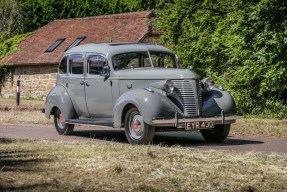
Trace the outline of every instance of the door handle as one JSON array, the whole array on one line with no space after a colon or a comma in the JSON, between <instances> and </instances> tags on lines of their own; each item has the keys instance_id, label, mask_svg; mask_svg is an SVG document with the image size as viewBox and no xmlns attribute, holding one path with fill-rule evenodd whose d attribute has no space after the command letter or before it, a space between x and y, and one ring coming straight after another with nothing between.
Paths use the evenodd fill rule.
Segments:
<instances>
[{"instance_id":1,"label":"door handle","mask_svg":"<svg viewBox=\"0 0 287 192\"><path fill-rule=\"evenodd\" d=\"M132 83L127 83L127 88L130 89L132 88Z\"/></svg>"},{"instance_id":2,"label":"door handle","mask_svg":"<svg viewBox=\"0 0 287 192\"><path fill-rule=\"evenodd\" d=\"M90 86L90 84L87 80L86 82L85 80L86 86Z\"/></svg>"},{"instance_id":3,"label":"door handle","mask_svg":"<svg viewBox=\"0 0 287 192\"><path fill-rule=\"evenodd\" d=\"M84 80L82 80L81 82L80 80L80 85L84 85Z\"/></svg>"}]
</instances>

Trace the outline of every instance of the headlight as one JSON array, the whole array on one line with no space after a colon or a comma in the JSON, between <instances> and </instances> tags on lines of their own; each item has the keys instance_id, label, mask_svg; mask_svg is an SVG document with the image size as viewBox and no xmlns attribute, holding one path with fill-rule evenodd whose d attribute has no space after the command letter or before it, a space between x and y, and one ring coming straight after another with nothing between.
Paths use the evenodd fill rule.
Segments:
<instances>
[{"instance_id":1,"label":"headlight","mask_svg":"<svg viewBox=\"0 0 287 192\"><path fill-rule=\"evenodd\" d=\"M214 87L214 81L209 78L205 78L201 80L202 84L202 88L208 91L212 90Z\"/></svg>"},{"instance_id":2,"label":"headlight","mask_svg":"<svg viewBox=\"0 0 287 192\"><path fill-rule=\"evenodd\" d=\"M168 93L172 93L174 90L174 86L175 88L174 83L172 80L166 80L164 84L164 90Z\"/></svg>"}]
</instances>

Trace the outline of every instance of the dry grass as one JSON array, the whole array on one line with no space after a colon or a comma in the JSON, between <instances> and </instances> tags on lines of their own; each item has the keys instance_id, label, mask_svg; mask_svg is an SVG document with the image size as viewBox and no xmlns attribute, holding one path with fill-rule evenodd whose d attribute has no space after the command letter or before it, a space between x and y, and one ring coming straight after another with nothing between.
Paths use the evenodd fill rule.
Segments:
<instances>
[{"instance_id":1,"label":"dry grass","mask_svg":"<svg viewBox=\"0 0 287 192\"><path fill-rule=\"evenodd\" d=\"M44 107L44 101L36 100L27 100L21 99L20 102L20 106L17 106L16 103L15 99L6 99L0 98L0 124L26 124L45 125L53 123L52 122L52 121L47 119L43 113L41 112Z\"/></svg>"},{"instance_id":2,"label":"dry grass","mask_svg":"<svg viewBox=\"0 0 287 192\"><path fill-rule=\"evenodd\" d=\"M205 151L194 149L178 147L150 146L134 146L126 144L100 143L77 143L69 144L57 142L45 142L21 140L15 141L0 138L0 191L269 191L287 191L287 154L270 154L249 152L247 153L216 151Z\"/></svg>"},{"instance_id":3,"label":"dry grass","mask_svg":"<svg viewBox=\"0 0 287 192\"><path fill-rule=\"evenodd\" d=\"M45 102L40 100L28 100L22 99L20 100L20 104L18 107L16 104L16 99L14 98L8 99L0 98L0 110L3 111L11 111L9 110L18 111L40 111L44 108Z\"/></svg>"},{"instance_id":4,"label":"dry grass","mask_svg":"<svg viewBox=\"0 0 287 192\"><path fill-rule=\"evenodd\" d=\"M232 135L249 136L254 136L259 137L261 136L266 137L287 138L287 120L266 119L238 119L236 123L232 125L231 133Z\"/></svg>"},{"instance_id":5,"label":"dry grass","mask_svg":"<svg viewBox=\"0 0 287 192\"><path fill-rule=\"evenodd\" d=\"M53 121L50 120L44 117L46 116L40 111L24 111L10 110L8 111L0 111L0 124L23 124L44 125L51 124Z\"/></svg>"}]
</instances>

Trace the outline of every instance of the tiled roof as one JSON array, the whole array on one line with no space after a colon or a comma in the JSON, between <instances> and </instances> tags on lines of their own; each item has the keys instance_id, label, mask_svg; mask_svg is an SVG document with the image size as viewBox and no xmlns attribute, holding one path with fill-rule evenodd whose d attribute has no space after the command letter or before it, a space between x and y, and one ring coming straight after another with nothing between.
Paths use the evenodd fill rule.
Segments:
<instances>
[{"instance_id":1,"label":"tiled roof","mask_svg":"<svg viewBox=\"0 0 287 192\"><path fill-rule=\"evenodd\" d=\"M11 63L15 65L47 64L58 63L60 60L64 51L75 41L77 37L86 36L86 37L80 44L92 43L109 42L111 41L116 42L140 42L148 35L153 32L152 31L149 26L149 22L150 18L155 16L152 11L147 11L143 12L137 12L102 16L81 18L56 20L37 30L18 46L18 51L0 61L0 64L4 64ZM56 40L64 37L65 39L53 52L45 52Z\"/></svg>"}]
</instances>

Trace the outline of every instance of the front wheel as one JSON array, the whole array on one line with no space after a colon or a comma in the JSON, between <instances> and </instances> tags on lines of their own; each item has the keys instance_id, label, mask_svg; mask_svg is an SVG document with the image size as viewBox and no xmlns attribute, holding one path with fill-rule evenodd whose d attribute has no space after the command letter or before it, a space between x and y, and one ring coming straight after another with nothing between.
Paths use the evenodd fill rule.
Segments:
<instances>
[{"instance_id":1,"label":"front wheel","mask_svg":"<svg viewBox=\"0 0 287 192\"><path fill-rule=\"evenodd\" d=\"M230 124L226 125L216 125L214 129L208 129L200 130L200 131L202 135L206 141L211 142L219 143L225 140L227 137L229 133L230 129Z\"/></svg>"},{"instance_id":2,"label":"front wheel","mask_svg":"<svg viewBox=\"0 0 287 192\"><path fill-rule=\"evenodd\" d=\"M57 108L54 113L54 121L55 127L57 131L60 135L69 135L73 132L74 126L73 124L69 124L65 123L64 117L63 116L60 110L60 109Z\"/></svg>"},{"instance_id":3,"label":"front wheel","mask_svg":"<svg viewBox=\"0 0 287 192\"><path fill-rule=\"evenodd\" d=\"M145 123L140 113L136 107L133 107L129 109L125 117L125 131L126 137L129 143L132 144L149 144L152 140L154 136L155 128L154 126L151 126Z\"/></svg>"}]
</instances>

